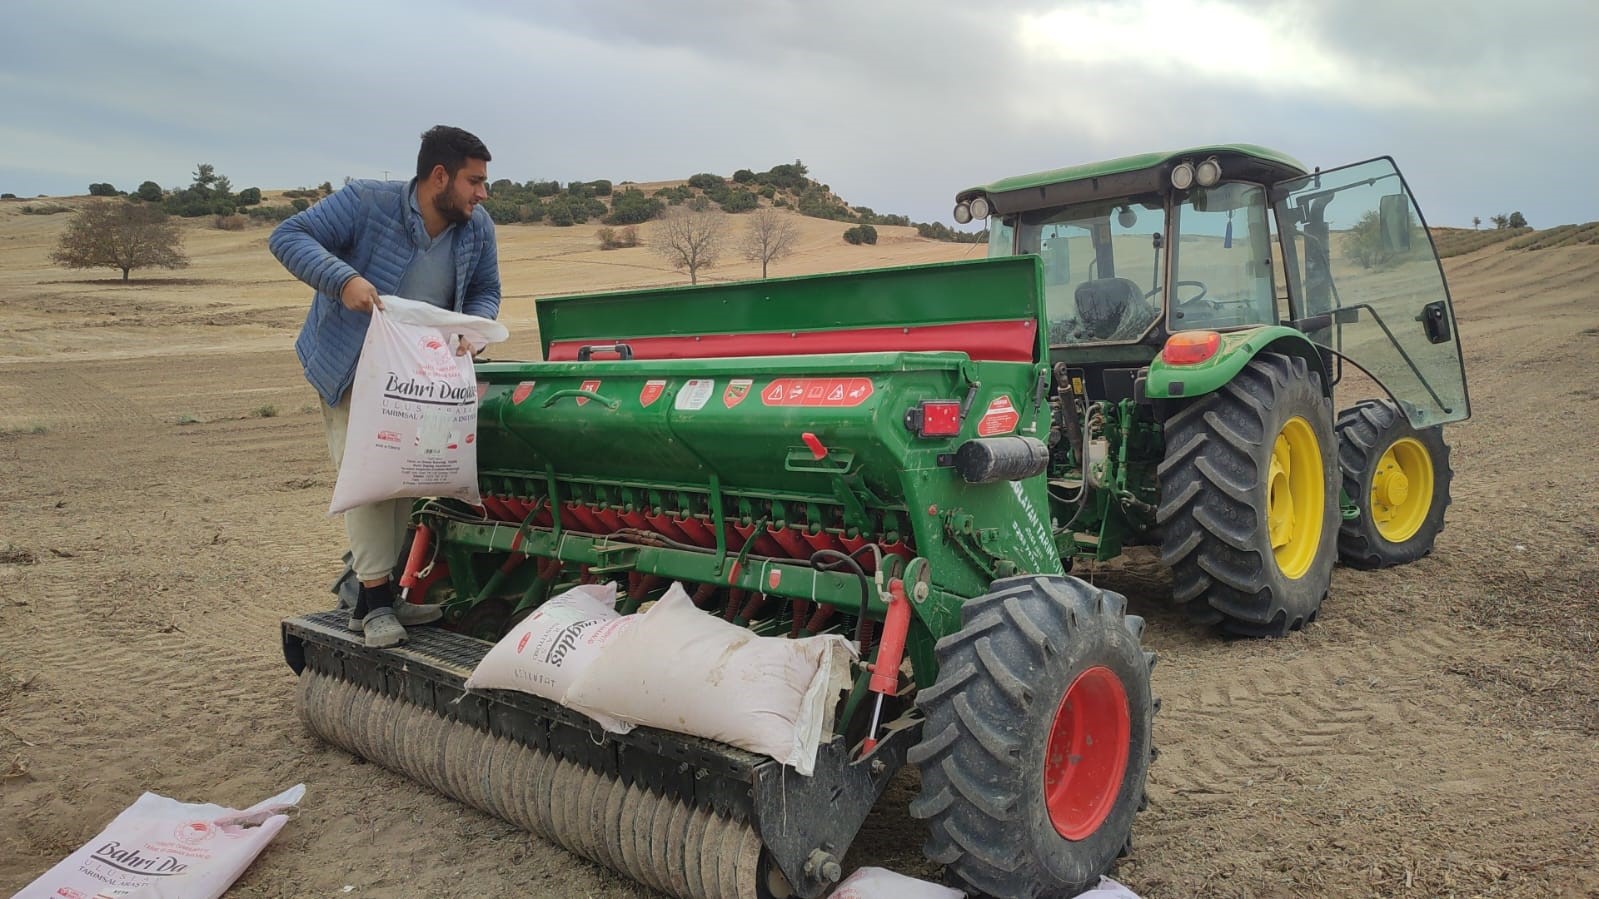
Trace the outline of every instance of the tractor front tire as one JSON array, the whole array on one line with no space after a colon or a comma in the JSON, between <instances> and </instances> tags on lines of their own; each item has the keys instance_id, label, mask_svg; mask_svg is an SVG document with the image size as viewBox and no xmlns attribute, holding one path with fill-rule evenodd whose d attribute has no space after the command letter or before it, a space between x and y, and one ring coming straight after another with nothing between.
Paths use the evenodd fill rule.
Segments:
<instances>
[{"instance_id":1,"label":"tractor front tire","mask_svg":"<svg viewBox=\"0 0 1599 899\"><path fill-rule=\"evenodd\" d=\"M1430 553L1444 525L1445 510L1451 501L1450 451L1439 426L1417 431L1391 401L1364 401L1339 414L1337 425L1340 464L1344 490L1359 509L1359 516L1342 522L1338 540L1339 557L1345 564L1362 569L1375 569L1413 562Z\"/></svg>"},{"instance_id":2,"label":"tractor front tire","mask_svg":"<svg viewBox=\"0 0 1599 899\"><path fill-rule=\"evenodd\" d=\"M921 740L907 755L921 770L921 792L909 807L912 816L928 821L926 855L969 890L995 897L1071 897L1091 887L1129 847L1133 818L1143 804L1146 776L1152 754L1151 727L1154 710L1149 675L1155 657L1140 648L1143 619L1125 615L1125 598L1068 576L1022 576L995 581L990 594L964 603L961 629L937 642L937 682L919 693L916 703L926 717Z\"/></svg>"},{"instance_id":3,"label":"tractor front tire","mask_svg":"<svg viewBox=\"0 0 1599 899\"><path fill-rule=\"evenodd\" d=\"M1331 401L1322 387L1322 374L1302 357L1265 352L1255 357L1224 387L1177 408L1164 422L1165 454L1158 470L1160 499L1157 512L1163 562L1172 570L1174 601L1186 605L1198 620L1243 636L1281 636L1314 619L1328 591L1335 559L1339 512L1336 449Z\"/></svg>"}]
</instances>

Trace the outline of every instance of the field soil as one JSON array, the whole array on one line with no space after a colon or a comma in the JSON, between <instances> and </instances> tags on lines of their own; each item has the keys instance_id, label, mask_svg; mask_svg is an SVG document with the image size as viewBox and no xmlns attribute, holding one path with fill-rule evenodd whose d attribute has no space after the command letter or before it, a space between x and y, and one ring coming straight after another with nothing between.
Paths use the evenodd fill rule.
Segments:
<instances>
[{"instance_id":1,"label":"field soil","mask_svg":"<svg viewBox=\"0 0 1599 899\"><path fill-rule=\"evenodd\" d=\"M243 807L301 781L308 787L301 811L229 894L244 897L644 897L647 889L308 736L293 714L294 676L280 658L279 620L328 606L344 540L339 520L325 517L333 480L319 414L290 347L310 295L269 257L264 227L232 232L186 223L190 269L117 275L52 268L47 258L68 216L21 216L18 203L2 203L0 216L0 896L18 889L86 841L143 791ZM1368 573L1339 567L1319 621L1281 640L1228 641L1191 625L1168 607L1169 577L1146 551L1081 574L1125 594L1149 622L1145 643L1157 651L1158 757L1132 851L1115 875L1145 897L1452 896L1599 896L1599 474L1599 245L1516 252L1497 245L1446 261L1465 346L1475 418L1446 432L1453 449L1454 503L1435 553L1412 566ZM500 228L510 345L497 358L535 358L534 296L687 281L643 248L600 252L589 228ZM983 249L922 241L910 229L882 228L877 247L844 245L838 224L801 219L800 253L773 266L780 275L979 256ZM875 865L936 878L906 807L918 780L906 770L870 819L844 866ZM711 271L717 279L759 275L743 262Z\"/></svg>"}]
</instances>

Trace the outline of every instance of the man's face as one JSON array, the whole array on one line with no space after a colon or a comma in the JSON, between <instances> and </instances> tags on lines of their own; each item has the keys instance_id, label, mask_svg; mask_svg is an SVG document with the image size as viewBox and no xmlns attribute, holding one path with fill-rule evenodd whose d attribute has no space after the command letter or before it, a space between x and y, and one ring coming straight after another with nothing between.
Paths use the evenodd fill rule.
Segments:
<instances>
[{"instance_id":1,"label":"man's face","mask_svg":"<svg viewBox=\"0 0 1599 899\"><path fill-rule=\"evenodd\" d=\"M436 210L449 222L462 223L469 220L477 204L487 198L487 163L483 160L469 158L454 176L434 198L433 203ZM441 166L435 168L434 178L448 177Z\"/></svg>"}]
</instances>

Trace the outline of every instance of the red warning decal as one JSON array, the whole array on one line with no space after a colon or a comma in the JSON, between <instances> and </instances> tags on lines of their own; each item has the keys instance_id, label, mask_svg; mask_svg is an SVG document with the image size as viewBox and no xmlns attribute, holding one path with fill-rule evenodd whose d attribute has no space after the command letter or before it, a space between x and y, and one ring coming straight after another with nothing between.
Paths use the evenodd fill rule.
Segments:
<instances>
[{"instance_id":1,"label":"red warning decal","mask_svg":"<svg viewBox=\"0 0 1599 899\"><path fill-rule=\"evenodd\" d=\"M525 381L519 383L512 393L511 398L513 405L521 405L530 395L536 382L534 381Z\"/></svg>"},{"instance_id":2,"label":"red warning decal","mask_svg":"<svg viewBox=\"0 0 1599 899\"><path fill-rule=\"evenodd\" d=\"M740 404L748 395L753 383L752 379L731 379L722 396L722 401L726 408L732 408Z\"/></svg>"},{"instance_id":3,"label":"red warning decal","mask_svg":"<svg viewBox=\"0 0 1599 899\"><path fill-rule=\"evenodd\" d=\"M775 590L780 586L782 578L782 570L775 569L768 572L768 590Z\"/></svg>"},{"instance_id":4,"label":"red warning decal","mask_svg":"<svg viewBox=\"0 0 1599 899\"><path fill-rule=\"evenodd\" d=\"M593 380L586 380L581 383L580 389L584 391L593 392L597 392L601 384L601 380L595 379ZM588 397L579 396L575 399L579 406L585 405L590 401Z\"/></svg>"},{"instance_id":5,"label":"red warning decal","mask_svg":"<svg viewBox=\"0 0 1599 899\"><path fill-rule=\"evenodd\" d=\"M663 394L667 382L663 380L650 380L645 382L639 395L639 401L642 407L648 407Z\"/></svg>"},{"instance_id":6,"label":"red warning decal","mask_svg":"<svg viewBox=\"0 0 1599 899\"><path fill-rule=\"evenodd\" d=\"M859 406L872 396L874 390L872 380L865 378L785 378L775 380L764 389L761 396L763 404L767 406L847 407Z\"/></svg>"},{"instance_id":7,"label":"red warning decal","mask_svg":"<svg viewBox=\"0 0 1599 899\"><path fill-rule=\"evenodd\" d=\"M1011 433L1019 423L1019 413L1014 407L1009 395L1000 395L991 402L978 424L977 432L979 436L992 436Z\"/></svg>"}]
</instances>

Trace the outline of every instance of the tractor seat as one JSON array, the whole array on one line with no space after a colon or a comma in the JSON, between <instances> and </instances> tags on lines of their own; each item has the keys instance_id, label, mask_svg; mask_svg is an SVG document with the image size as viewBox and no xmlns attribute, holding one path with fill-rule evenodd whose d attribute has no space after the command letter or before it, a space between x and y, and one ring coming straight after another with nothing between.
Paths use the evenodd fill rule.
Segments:
<instances>
[{"instance_id":1,"label":"tractor seat","mask_svg":"<svg viewBox=\"0 0 1599 899\"><path fill-rule=\"evenodd\" d=\"M1111 277L1087 281L1076 287L1075 301L1080 319L1092 338L1105 339L1114 337L1124 322L1147 325L1149 306L1144 300L1142 290L1133 282L1124 278Z\"/></svg>"}]
</instances>

